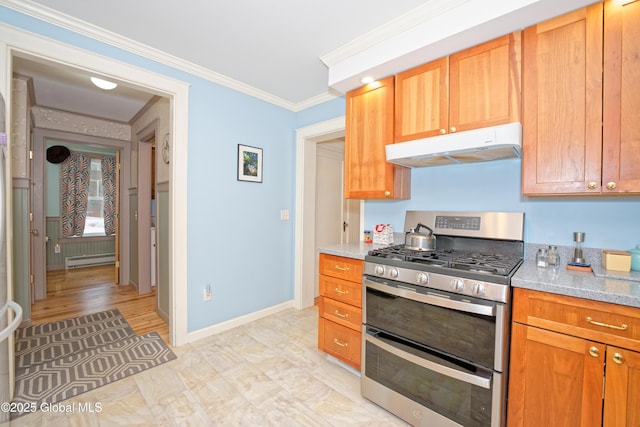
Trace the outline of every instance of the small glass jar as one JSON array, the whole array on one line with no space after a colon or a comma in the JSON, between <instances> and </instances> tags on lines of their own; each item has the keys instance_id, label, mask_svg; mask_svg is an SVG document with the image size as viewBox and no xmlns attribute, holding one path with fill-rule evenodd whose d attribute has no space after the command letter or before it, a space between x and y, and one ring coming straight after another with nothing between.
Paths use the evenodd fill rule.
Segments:
<instances>
[{"instance_id":1,"label":"small glass jar","mask_svg":"<svg viewBox=\"0 0 640 427\"><path fill-rule=\"evenodd\" d=\"M539 248L537 254L536 259L536 263L537 267L546 267L547 265L547 260L548 250L545 248Z\"/></svg>"},{"instance_id":2,"label":"small glass jar","mask_svg":"<svg viewBox=\"0 0 640 427\"><path fill-rule=\"evenodd\" d=\"M558 267L560 264L560 257L559 252L557 246L553 245L550 245L547 252L547 266L550 267Z\"/></svg>"}]
</instances>

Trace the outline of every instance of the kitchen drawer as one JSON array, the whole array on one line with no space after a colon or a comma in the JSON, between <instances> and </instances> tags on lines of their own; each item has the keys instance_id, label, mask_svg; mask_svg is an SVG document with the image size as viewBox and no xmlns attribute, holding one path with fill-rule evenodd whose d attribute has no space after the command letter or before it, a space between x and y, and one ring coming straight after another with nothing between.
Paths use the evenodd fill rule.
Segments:
<instances>
[{"instance_id":1,"label":"kitchen drawer","mask_svg":"<svg viewBox=\"0 0 640 427\"><path fill-rule=\"evenodd\" d=\"M355 282L361 282L363 271L363 261L357 259L337 256L321 253L319 259L319 275L325 275Z\"/></svg>"},{"instance_id":2,"label":"kitchen drawer","mask_svg":"<svg viewBox=\"0 0 640 427\"><path fill-rule=\"evenodd\" d=\"M320 317L318 327L319 334L318 339L318 345L320 349L333 356L349 364L357 369L360 369L361 357L361 333L348 328L326 319Z\"/></svg>"},{"instance_id":3,"label":"kitchen drawer","mask_svg":"<svg viewBox=\"0 0 640 427\"><path fill-rule=\"evenodd\" d=\"M634 350L640 352L640 309L638 308L542 292L516 288L514 292L513 321L584 338L590 340Z\"/></svg>"},{"instance_id":4,"label":"kitchen drawer","mask_svg":"<svg viewBox=\"0 0 640 427\"><path fill-rule=\"evenodd\" d=\"M320 295L349 304L362 308L362 286L360 282L357 283L322 275L319 278L319 289Z\"/></svg>"},{"instance_id":5,"label":"kitchen drawer","mask_svg":"<svg viewBox=\"0 0 640 427\"><path fill-rule=\"evenodd\" d=\"M327 297L320 297L319 310L320 315L326 319L350 328L360 332L362 328L362 309Z\"/></svg>"}]
</instances>

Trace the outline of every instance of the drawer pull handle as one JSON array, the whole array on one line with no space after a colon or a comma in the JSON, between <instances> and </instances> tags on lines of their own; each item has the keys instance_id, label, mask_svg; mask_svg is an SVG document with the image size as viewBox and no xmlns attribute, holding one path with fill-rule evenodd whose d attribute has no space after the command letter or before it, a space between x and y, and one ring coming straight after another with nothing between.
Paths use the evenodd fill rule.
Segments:
<instances>
[{"instance_id":1,"label":"drawer pull handle","mask_svg":"<svg viewBox=\"0 0 640 427\"><path fill-rule=\"evenodd\" d=\"M614 362L618 364L622 364L624 362L624 358L622 355L622 354L616 352L616 353L613 354L612 358Z\"/></svg>"},{"instance_id":2,"label":"drawer pull handle","mask_svg":"<svg viewBox=\"0 0 640 427\"><path fill-rule=\"evenodd\" d=\"M593 357L598 357L600 352L598 348L594 346L593 346L589 348L589 354Z\"/></svg>"},{"instance_id":3,"label":"drawer pull handle","mask_svg":"<svg viewBox=\"0 0 640 427\"><path fill-rule=\"evenodd\" d=\"M340 341L336 338L334 338L333 342L338 345L342 347L348 347L348 343L346 342L342 342Z\"/></svg>"},{"instance_id":4,"label":"drawer pull handle","mask_svg":"<svg viewBox=\"0 0 640 427\"><path fill-rule=\"evenodd\" d=\"M335 265L335 269L341 271L349 271L349 267L341 267L337 265Z\"/></svg>"},{"instance_id":5,"label":"drawer pull handle","mask_svg":"<svg viewBox=\"0 0 640 427\"><path fill-rule=\"evenodd\" d=\"M605 327L616 330L620 330L623 331L628 329L628 325L627 324L623 324L620 326L612 325L596 321L594 321L591 317L587 317L586 319L587 323L593 324L593 325Z\"/></svg>"},{"instance_id":6,"label":"drawer pull handle","mask_svg":"<svg viewBox=\"0 0 640 427\"><path fill-rule=\"evenodd\" d=\"M338 288L335 288L335 292L340 294L345 295L349 293L348 289L347 291L343 291Z\"/></svg>"},{"instance_id":7,"label":"drawer pull handle","mask_svg":"<svg viewBox=\"0 0 640 427\"><path fill-rule=\"evenodd\" d=\"M342 318L348 318L349 314L348 313L344 314L340 313L337 309L334 312L334 314Z\"/></svg>"}]
</instances>

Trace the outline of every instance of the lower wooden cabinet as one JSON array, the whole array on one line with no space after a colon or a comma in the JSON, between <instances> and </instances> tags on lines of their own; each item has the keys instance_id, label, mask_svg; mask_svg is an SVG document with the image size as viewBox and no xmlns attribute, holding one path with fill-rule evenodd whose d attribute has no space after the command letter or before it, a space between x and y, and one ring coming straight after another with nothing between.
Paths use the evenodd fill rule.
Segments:
<instances>
[{"instance_id":1,"label":"lower wooden cabinet","mask_svg":"<svg viewBox=\"0 0 640 427\"><path fill-rule=\"evenodd\" d=\"M508 426L601 426L602 400L602 387L604 375L604 361L605 349L603 345L589 343L587 340L515 323L512 330L512 344L510 376ZM589 355L592 346L597 356Z\"/></svg>"},{"instance_id":2,"label":"lower wooden cabinet","mask_svg":"<svg viewBox=\"0 0 640 427\"><path fill-rule=\"evenodd\" d=\"M509 381L507 426L640 426L640 309L515 288L514 295Z\"/></svg>"},{"instance_id":3,"label":"lower wooden cabinet","mask_svg":"<svg viewBox=\"0 0 640 427\"><path fill-rule=\"evenodd\" d=\"M607 351L606 381L605 386L604 415L604 426L640 426L640 353L608 346Z\"/></svg>"},{"instance_id":4,"label":"lower wooden cabinet","mask_svg":"<svg viewBox=\"0 0 640 427\"><path fill-rule=\"evenodd\" d=\"M318 333L319 348L329 354L360 370L361 353L361 333L321 317L319 320Z\"/></svg>"},{"instance_id":5,"label":"lower wooden cabinet","mask_svg":"<svg viewBox=\"0 0 640 427\"><path fill-rule=\"evenodd\" d=\"M361 277L363 266L363 260L348 258L325 254L320 254L320 272L319 281L320 293L319 304L318 345L319 349L339 359L359 370L361 361L362 293Z\"/></svg>"}]
</instances>

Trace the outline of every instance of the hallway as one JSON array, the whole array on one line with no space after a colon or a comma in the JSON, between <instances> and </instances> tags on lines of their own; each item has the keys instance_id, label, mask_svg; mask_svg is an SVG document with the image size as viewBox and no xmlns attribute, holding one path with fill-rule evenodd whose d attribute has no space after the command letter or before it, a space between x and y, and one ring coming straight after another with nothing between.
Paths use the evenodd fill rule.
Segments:
<instances>
[{"instance_id":1,"label":"hallway","mask_svg":"<svg viewBox=\"0 0 640 427\"><path fill-rule=\"evenodd\" d=\"M140 335L153 331L158 332L165 342L169 344L169 326L156 312L156 288L152 287L152 292L144 295L138 295L136 288L131 285L116 285L114 281L114 269L113 265L102 266L69 270L59 270L47 272L47 299L36 301L32 306L32 324L40 324L79 316L115 308L121 312L136 334Z\"/></svg>"}]
</instances>

